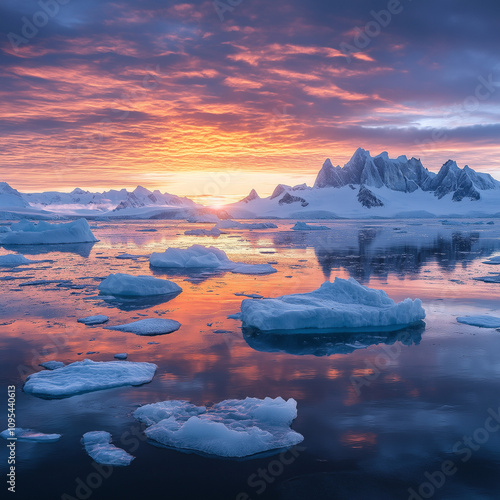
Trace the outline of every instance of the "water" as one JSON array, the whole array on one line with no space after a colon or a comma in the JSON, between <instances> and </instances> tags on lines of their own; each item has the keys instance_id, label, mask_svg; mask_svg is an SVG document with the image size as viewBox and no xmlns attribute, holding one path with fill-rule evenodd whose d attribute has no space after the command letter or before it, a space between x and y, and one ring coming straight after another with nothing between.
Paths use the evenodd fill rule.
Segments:
<instances>
[{"instance_id":1,"label":"water","mask_svg":"<svg viewBox=\"0 0 500 500\"><path fill-rule=\"evenodd\" d=\"M22 248L19 253L53 261L12 269L0 268L0 377L4 394L0 400L0 411L5 415L7 385L17 386L17 426L64 434L60 441L52 444L17 443L17 498L22 499L218 499L403 499L412 498L467 499L498 499L498 468L500 464L500 433L489 416L500 408L500 332L456 323L456 316L471 314L500 315L499 284L483 283L472 278L500 272L500 267L483 264L488 257L500 254L500 224L467 224L448 226L436 221L320 221L333 231L290 232L292 221L279 221L277 230L233 230L217 239L184 236L184 230L210 226L171 221L96 222L97 244ZM141 426L131 415L138 405L169 399L185 399L201 406L245 396L296 398L299 412L291 427L306 437L301 445L284 454L245 460L216 459L155 447L144 440ZM239 322L226 317L238 311L242 298L235 293L255 293L266 297L312 290L334 276L355 278L366 285L386 290L395 300L420 297L427 312L426 327L389 334L323 335L288 337L242 332ZM108 360L125 351L130 361L150 361L160 366L151 384L90 393L60 400L44 400L22 393L23 378L39 369L38 364L55 358L67 363L82 359ZM125 260L115 259L120 252L145 255L171 246L186 247L194 243L218 246L234 260L255 263L274 262L278 272L269 276L168 274L150 271L147 259ZM168 302L107 302L96 295L99 279L113 272L157 275L173 279L184 291ZM103 429L113 434L113 442L137 457L128 468L97 471L79 443L84 432ZM157 315L181 321L182 329L167 336L144 337L78 324L75 319L92 314L107 314L112 325ZM7 470L7 449L0 448L0 468L3 475ZM21 286L35 280L49 280L53 283Z\"/></svg>"}]
</instances>

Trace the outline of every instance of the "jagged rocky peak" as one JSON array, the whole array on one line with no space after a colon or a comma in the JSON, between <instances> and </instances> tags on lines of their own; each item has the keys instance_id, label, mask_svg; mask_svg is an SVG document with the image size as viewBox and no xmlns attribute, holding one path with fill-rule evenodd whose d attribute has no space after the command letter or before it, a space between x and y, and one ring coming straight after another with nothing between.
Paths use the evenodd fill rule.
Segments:
<instances>
[{"instance_id":1,"label":"jagged rocky peak","mask_svg":"<svg viewBox=\"0 0 500 500\"><path fill-rule=\"evenodd\" d=\"M439 198L451 193L454 201L459 201L465 198L473 200L479 199L481 190L500 188L500 183L487 174L478 173L466 166L461 170L454 161L450 160L445 163L438 174L431 172L423 166L420 160L415 158L408 159L404 154L395 159L391 159L386 151L372 158L369 152L359 147L344 167L333 167L330 158L326 160L317 177L314 187L318 188L331 187L342 187L348 185L356 185L373 188L385 188L406 193L410 193L420 189L424 191L432 191Z\"/></svg>"},{"instance_id":2,"label":"jagged rocky peak","mask_svg":"<svg viewBox=\"0 0 500 500\"><path fill-rule=\"evenodd\" d=\"M241 202L248 203L252 201L260 198L258 194L255 189L252 189L249 194L244 198L241 201Z\"/></svg>"},{"instance_id":3,"label":"jagged rocky peak","mask_svg":"<svg viewBox=\"0 0 500 500\"><path fill-rule=\"evenodd\" d=\"M285 192L291 189L291 186L286 185L282 184L278 184L274 190L270 197L270 199L273 199L278 197Z\"/></svg>"},{"instance_id":4,"label":"jagged rocky peak","mask_svg":"<svg viewBox=\"0 0 500 500\"><path fill-rule=\"evenodd\" d=\"M361 205L367 208L380 207L384 206L384 204L374 193L364 186L361 186L357 196L357 198Z\"/></svg>"},{"instance_id":5,"label":"jagged rocky peak","mask_svg":"<svg viewBox=\"0 0 500 500\"><path fill-rule=\"evenodd\" d=\"M27 207L30 205L22 196L20 192L13 188L6 182L0 182L0 206L6 206Z\"/></svg>"}]
</instances>

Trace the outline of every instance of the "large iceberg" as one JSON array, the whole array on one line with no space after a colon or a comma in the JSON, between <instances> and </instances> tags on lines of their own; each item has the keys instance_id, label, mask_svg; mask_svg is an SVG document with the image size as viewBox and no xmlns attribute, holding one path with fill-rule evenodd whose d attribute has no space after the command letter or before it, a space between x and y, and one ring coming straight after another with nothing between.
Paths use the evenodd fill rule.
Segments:
<instances>
[{"instance_id":1,"label":"large iceberg","mask_svg":"<svg viewBox=\"0 0 500 500\"><path fill-rule=\"evenodd\" d=\"M135 457L127 453L126 451L111 444L111 437L110 433L103 431L92 431L84 434L81 441L90 457L96 462L100 464L112 466L126 466L130 464Z\"/></svg>"},{"instance_id":2,"label":"large iceberg","mask_svg":"<svg viewBox=\"0 0 500 500\"><path fill-rule=\"evenodd\" d=\"M0 436L5 439L15 438L20 441L39 442L54 442L59 440L62 434L45 434L31 429L19 428L10 428L12 429L7 429L1 432Z\"/></svg>"},{"instance_id":3,"label":"large iceberg","mask_svg":"<svg viewBox=\"0 0 500 500\"><path fill-rule=\"evenodd\" d=\"M180 328L181 324L175 320L159 318L148 318L129 323L115 326L110 326L104 327L105 329L133 333L137 335L151 336L172 333Z\"/></svg>"},{"instance_id":4,"label":"large iceberg","mask_svg":"<svg viewBox=\"0 0 500 500\"><path fill-rule=\"evenodd\" d=\"M95 362L89 359L72 363L64 367L51 371L40 371L29 376L26 380L23 391L42 398L62 398L84 393L123 386L137 386L151 381L157 368L155 364L143 362L114 361L106 362Z\"/></svg>"},{"instance_id":5,"label":"large iceberg","mask_svg":"<svg viewBox=\"0 0 500 500\"><path fill-rule=\"evenodd\" d=\"M287 402L282 397L261 399L248 397L243 400L226 400L216 404L210 408L196 406L186 401L165 401L140 407L134 412L134 416L149 427L144 431L147 437L164 446L224 457L246 457L266 452L290 447L303 441L302 435L290 429L290 425L297 415L296 402L292 397Z\"/></svg>"},{"instance_id":6,"label":"large iceberg","mask_svg":"<svg viewBox=\"0 0 500 500\"><path fill-rule=\"evenodd\" d=\"M93 234L86 219L80 219L66 223L50 223L43 221L36 223L24 220L10 226L11 230L0 234L0 243L6 245L19 245L52 244L85 243L98 241Z\"/></svg>"},{"instance_id":7,"label":"large iceberg","mask_svg":"<svg viewBox=\"0 0 500 500\"><path fill-rule=\"evenodd\" d=\"M101 294L126 297L141 297L158 295L177 294L181 292L183 288L171 281L142 275L136 276L120 273L111 274L99 284L98 288Z\"/></svg>"},{"instance_id":8,"label":"large iceberg","mask_svg":"<svg viewBox=\"0 0 500 500\"><path fill-rule=\"evenodd\" d=\"M151 267L174 269L172 270L189 269L203 269L227 271L243 274L269 274L277 271L270 264L248 264L235 262L231 261L223 251L214 247L206 247L199 245L194 245L186 249L168 248L164 253L152 253L150 260Z\"/></svg>"},{"instance_id":9,"label":"large iceberg","mask_svg":"<svg viewBox=\"0 0 500 500\"><path fill-rule=\"evenodd\" d=\"M395 331L425 319L425 312L419 299L412 300L408 298L397 304L382 290L371 289L360 284L352 278L347 279L335 278L335 282L324 282L319 289L309 293L288 295L272 299L253 300L247 299L242 301L240 318L244 327L252 327L262 331L301 331L314 333L319 330L330 331Z\"/></svg>"}]
</instances>

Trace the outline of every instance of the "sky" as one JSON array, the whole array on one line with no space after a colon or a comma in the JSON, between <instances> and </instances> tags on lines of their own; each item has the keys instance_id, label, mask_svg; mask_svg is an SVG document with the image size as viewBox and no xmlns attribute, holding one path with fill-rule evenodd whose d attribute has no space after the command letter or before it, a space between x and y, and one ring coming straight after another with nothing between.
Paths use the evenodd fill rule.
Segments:
<instances>
[{"instance_id":1,"label":"sky","mask_svg":"<svg viewBox=\"0 0 500 500\"><path fill-rule=\"evenodd\" d=\"M178 2L165 0L120 1L78 0L1 0L0 13L0 180L21 191L128 188L139 185L186 196L210 204L239 199L255 187L260 195L269 195L278 183L311 185L325 158L343 166L359 146L375 155L387 150L392 158L403 154L420 158L426 167L435 172L449 158L500 178L500 3L496 0L350 0L229 0Z\"/></svg>"}]
</instances>

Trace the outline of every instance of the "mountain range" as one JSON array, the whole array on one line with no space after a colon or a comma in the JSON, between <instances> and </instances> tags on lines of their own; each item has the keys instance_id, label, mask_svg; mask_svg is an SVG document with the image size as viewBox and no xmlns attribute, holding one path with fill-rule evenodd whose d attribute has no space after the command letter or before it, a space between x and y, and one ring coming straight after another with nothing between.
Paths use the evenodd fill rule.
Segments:
<instances>
[{"instance_id":1,"label":"mountain range","mask_svg":"<svg viewBox=\"0 0 500 500\"><path fill-rule=\"evenodd\" d=\"M343 167L333 165L330 159L326 159L312 187L302 184L291 186L279 184L268 198L261 198L254 188L241 201L226 206L220 215L241 218L277 217L282 218L342 218L464 216L500 216L500 182L488 174L476 172L468 166L460 168L455 161L447 160L437 174L424 167L419 159L402 156L392 160L386 152L373 157L365 150L360 147ZM21 193L4 182L0 182L0 214L5 218L12 216L36 216L44 217L77 215L89 217L103 216L122 218L181 218L196 217L213 211L185 197L149 190L140 186L130 192L125 189L105 191L101 193L86 191L78 188L68 193L54 191L39 193Z\"/></svg>"}]
</instances>

